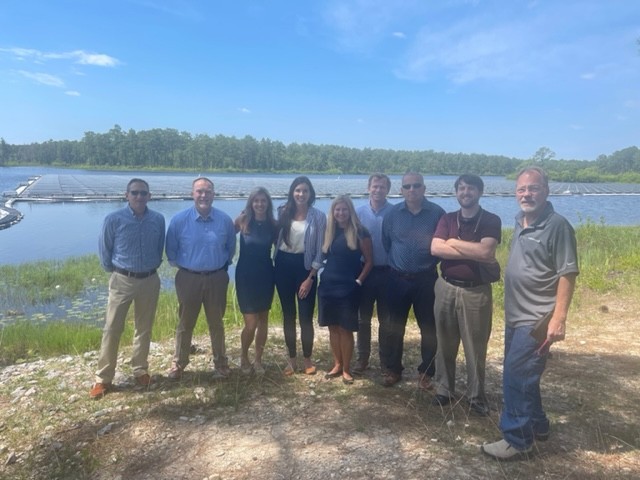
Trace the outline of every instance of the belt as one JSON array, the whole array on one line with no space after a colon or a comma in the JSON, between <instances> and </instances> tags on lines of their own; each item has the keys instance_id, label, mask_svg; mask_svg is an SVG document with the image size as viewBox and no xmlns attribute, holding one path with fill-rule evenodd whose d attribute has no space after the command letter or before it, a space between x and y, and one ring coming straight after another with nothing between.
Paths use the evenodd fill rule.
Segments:
<instances>
[{"instance_id":1,"label":"belt","mask_svg":"<svg viewBox=\"0 0 640 480\"><path fill-rule=\"evenodd\" d=\"M400 278L411 280L427 276L432 276L437 277L437 274L432 270L426 270L418 272L404 272L396 270L392 268L390 270L392 274Z\"/></svg>"},{"instance_id":2,"label":"belt","mask_svg":"<svg viewBox=\"0 0 640 480\"><path fill-rule=\"evenodd\" d=\"M457 287L466 288L471 288L476 287L482 285L486 284L485 283L474 281L466 281L458 280L443 276L442 278L448 283Z\"/></svg>"},{"instance_id":3,"label":"belt","mask_svg":"<svg viewBox=\"0 0 640 480\"><path fill-rule=\"evenodd\" d=\"M114 271L122 275L126 276L130 278L142 279L147 278L152 275L156 273L156 269L146 272L132 272L118 267L114 267Z\"/></svg>"},{"instance_id":4,"label":"belt","mask_svg":"<svg viewBox=\"0 0 640 480\"><path fill-rule=\"evenodd\" d=\"M203 271L197 271L188 269L183 267L178 267L182 270L192 274L204 276L208 276L217 273L226 269L226 267L223 267L215 270Z\"/></svg>"}]
</instances>

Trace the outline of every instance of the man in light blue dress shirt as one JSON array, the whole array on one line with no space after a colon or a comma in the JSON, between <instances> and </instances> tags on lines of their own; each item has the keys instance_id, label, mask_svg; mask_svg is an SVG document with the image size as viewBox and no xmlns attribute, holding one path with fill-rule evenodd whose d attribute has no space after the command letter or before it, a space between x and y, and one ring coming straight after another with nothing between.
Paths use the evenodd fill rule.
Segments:
<instances>
[{"instance_id":1,"label":"man in light blue dress shirt","mask_svg":"<svg viewBox=\"0 0 640 480\"><path fill-rule=\"evenodd\" d=\"M385 337L389 318L387 295L389 272L387 253L382 243L382 225L384 217L391 209L393 205L386 200L391 187L391 182L388 176L380 173L374 173L368 179L369 203L359 206L356 212L360 221L369 231L372 239L374 267L363 283L361 291L361 300L359 310L359 329L357 335L357 360L352 372L357 375L361 375L368 368L371 350L371 322L375 303L379 327L378 337L380 346L381 339ZM383 355L380 359L380 365L385 367L386 363Z\"/></svg>"},{"instance_id":2,"label":"man in light blue dress shirt","mask_svg":"<svg viewBox=\"0 0 640 480\"><path fill-rule=\"evenodd\" d=\"M184 370L188 364L193 332L201 307L204 307L210 335L214 365L214 377L227 377L230 372L225 350L225 335L223 319L225 313L229 278L227 271L235 253L236 237L233 222L227 214L212 206L214 195L214 183L207 178L201 177L193 181L192 194L194 205L176 214L171 221L166 236L166 252L169 263L178 268L175 278L175 286L179 304L179 321L176 331L176 342L172 368L169 372L169 378L177 380L181 378Z\"/></svg>"},{"instance_id":3,"label":"man in light blue dress shirt","mask_svg":"<svg viewBox=\"0 0 640 480\"><path fill-rule=\"evenodd\" d=\"M105 324L94 385L90 392L90 397L98 400L111 390L117 363L117 354L119 343L125 324L127 313L131 304L135 305L135 326L134 341L131 365L137 385L148 386L153 382L148 372L148 354L160 287L160 280L156 270L161 265L165 235L165 223L163 215L147 208L147 203L151 196L148 183L142 179L134 178L127 185L126 198L129 205L108 215L105 219L99 239L99 254L102 267L111 274L109 282L109 293Z\"/></svg>"}]
</instances>

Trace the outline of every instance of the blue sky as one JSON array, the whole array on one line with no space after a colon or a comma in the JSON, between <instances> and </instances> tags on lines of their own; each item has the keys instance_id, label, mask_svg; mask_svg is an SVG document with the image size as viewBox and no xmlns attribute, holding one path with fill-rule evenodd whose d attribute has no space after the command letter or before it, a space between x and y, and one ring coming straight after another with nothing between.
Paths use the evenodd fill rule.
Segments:
<instances>
[{"instance_id":1,"label":"blue sky","mask_svg":"<svg viewBox=\"0 0 640 480\"><path fill-rule=\"evenodd\" d=\"M0 137L13 144L80 138L88 131L104 133L117 124L124 129L172 128L196 134L246 136L291 142L394 149L497 154L529 159L542 146L550 148L559 159L591 159L640 143L640 2L633 0L335 0L194 1L186 0L2 0L0 11Z\"/></svg>"}]
</instances>

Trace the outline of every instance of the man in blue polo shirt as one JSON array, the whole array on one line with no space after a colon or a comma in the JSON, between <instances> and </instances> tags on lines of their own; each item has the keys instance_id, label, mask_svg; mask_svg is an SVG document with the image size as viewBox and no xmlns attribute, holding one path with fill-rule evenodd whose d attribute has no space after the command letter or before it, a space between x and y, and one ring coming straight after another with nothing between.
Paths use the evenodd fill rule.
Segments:
<instances>
[{"instance_id":1,"label":"man in blue polo shirt","mask_svg":"<svg viewBox=\"0 0 640 480\"><path fill-rule=\"evenodd\" d=\"M167 258L170 264L178 268L175 278L175 286L179 304L179 322L176 330L175 351L172 367L168 375L170 379L179 380L188 364L193 332L200 310L204 307L210 335L214 366L214 377L226 377L230 374L225 348L225 335L223 319L225 313L229 278L227 271L235 253L236 237L233 222L227 214L212 206L214 195L214 183L207 178L201 176L192 183L192 195L195 205L178 213L172 218L167 232L166 245Z\"/></svg>"},{"instance_id":2,"label":"man in blue polo shirt","mask_svg":"<svg viewBox=\"0 0 640 480\"><path fill-rule=\"evenodd\" d=\"M542 406L540 383L552 343L564 340L567 316L579 271L575 233L568 221L554 211L552 204L548 201L549 187L547 174L539 167L527 167L518 174L516 182L516 197L521 209L516 218L516 223L504 280L505 302L505 351L503 375L504 407L499 421L503 439L480 447L484 453L499 460L506 460L524 458L532 451L534 441L545 441L549 436L549 423Z\"/></svg>"},{"instance_id":3,"label":"man in blue polo shirt","mask_svg":"<svg viewBox=\"0 0 640 480\"><path fill-rule=\"evenodd\" d=\"M106 316L95 381L90 393L90 398L99 399L111 390L117 363L117 353L127 314L131 303L135 304L135 325L134 342L131 363L136 383L143 386L148 386L153 382L148 372L148 354L160 287L160 280L156 270L161 265L165 235L165 221L161 214L147 208L147 203L151 196L148 183L143 179L135 178L128 182L126 193L127 206L108 215L105 219L99 239L99 256L102 267L111 274L109 282L109 293Z\"/></svg>"},{"instance_id":4,"label":"man in blue polo shirt","mask_svg":"<svg viewBox=\"0 0 640 480\"><path fill-rule=\"evenodd\" d=\"M383 245L388 254L390 273L388 288L388 301L390 314L389 327L381 348L381 356L386 362L382 383L385 386L392 386L401 380L403 368L402 362L404 337L409 310L412 306L421 334L421 353L422 361L418 368L419 376L418 387L424 390L432 388L431 380L435 373L435 357L437 345L434 311L434 286L438 275L436 269L439 259L432 255L430 249L432 238L439 220L445 213L441 207L425 198L425 188L423 176L415 171L404 174L402 181L402 193L404 201L393 206L383 220L382 233Z\"/></svg>"}]
</instances>

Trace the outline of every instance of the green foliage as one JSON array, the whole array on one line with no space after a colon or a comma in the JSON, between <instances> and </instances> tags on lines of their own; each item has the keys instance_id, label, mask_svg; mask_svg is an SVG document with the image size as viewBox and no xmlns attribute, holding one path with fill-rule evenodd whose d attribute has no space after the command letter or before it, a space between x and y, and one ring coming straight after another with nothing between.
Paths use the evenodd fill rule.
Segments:
<instances>
[{"instance_id":1,"label":"green foliage","mask_svg":"<svg viewBox=\"0 0 640 480\"><path fill-rule=\"evenodd\" d=\"M88 255L64 261L45 261L16 265L6 265L0 266L0 298L7 299L20 299L26 304L45 303L61 297L72 297L77 295L90 285L103 283L106 281L107 275L100 266L97 256L93 255Z\"/></svg>"},{"instance_id":2,"label":"green foliage","mask_svg":"<svg viewBox=\"0 0 640 480\"><path fill-rule=\"evenodd\" d=\"M202 134L193 136L187 132L179 132L174 129L155 129L137 132L132 129L126 132L116 124L109 132L102 134L87 131L80 141L51 141L26 145L6 146L2 151L6 163L16 165L43 165L100 168L106 169L121 168L164 170L259 172L296 172L367 173L378 171L402 173L408 169L416 169L428 174L455 174L469 171L483 175L506 175L514 171L519 161L505 156L437 152L431 151L399 151L383 149L358 149L332 145L292 144L285 146L282 142L265 139L258 140L248 135L241 139L219 135L212 137Z\"/></svg>"},{"instance_id":3,"label":"green foliage","mask_svg":"<svg viewBox=\"0 0 640 480\"><path fill-rule=\"evenodd\" d=\"M580 267L580 271L574 303L579 305L581 297L586 297L594 292L599 293L613 292L626 293L640 283L640 252L637 247L640 240L640 226L628 227L609 226L588 220L576 227ZM11 363L39 356L44 357L63 354L70 354L99 349L101 334L100 327L75 323L55 322L43 323L23 320L4 327L0 331L0 363ZM67 278L78 286L68 291L70 296L82 294L82 283L87 277L83 271L88 268L100 268L95 257L83 257L59 264L54 262L41 262L19 266L23 273L17 277L11 267L2 267L0 285L3 286L5 272L13 274L16 289L34 290L33 281L43 285L50 285L52 275L60 280L58 273L44 272L48 269L56 271L71 268L74 274ZM174 338L178 307L175 292L162 290L160 296L153 332L153 341L159 341ZM224 321L227 328L238 327L244 323L237 304L235 290L231 284L227 297L227 307ZM513 233L513 229L504 229L502 241L497 250L497 257L504 270ZM494 284L493 294L495 318L502 316L504 295L503 280ZM270 314L270 325L281 325L282 311L276 294ZM122 344L130 344L133 337L133 309L130 310L122 340ZM205 335L209 331L202 311L194 332L197 335ZM106 288L108 275L96 275L102 287ZM160 270L166 278L171 272ZM82 268L72 268L81 264Z\"/></svg>"},{"instance_id":4,"label":"green foliage","mask_svg":"<svg viewBox=\"0 0 640 480\"><path fill-rule=\"evenodd\" d=\"M35 323L27 320L22 320L0 330L0 365L17 363L38 357L49 357L64 354L75 354L98 349L101 341L101 330L93 326L78 324L69 324L62 322L54 322L46 324Z\"/></svg>"}]
</instances>

